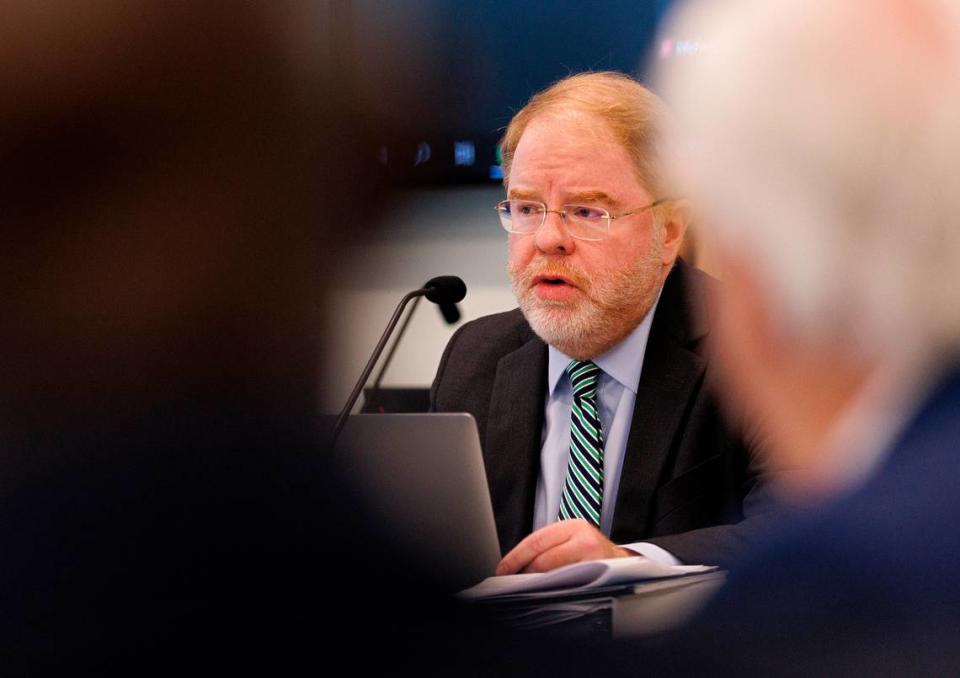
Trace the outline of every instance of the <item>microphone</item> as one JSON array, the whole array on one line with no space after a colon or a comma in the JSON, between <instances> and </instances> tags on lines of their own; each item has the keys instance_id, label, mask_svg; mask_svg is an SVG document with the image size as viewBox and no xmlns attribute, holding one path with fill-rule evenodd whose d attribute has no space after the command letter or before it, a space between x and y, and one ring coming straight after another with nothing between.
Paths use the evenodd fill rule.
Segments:
<instances>
[{"instance_id":1,"label":"microphone","mask_svg":"<svg viewBox=\"0 0 960 678\"><path fill-rule=\"evenodd\" d=\"M465 284L461 278L454 276L440 276L432 279L425 283L424 288L426 291L425 295L428 300L439 305L451 304L455 304L460 301L465 297L467 290Z\"/></svg>"},{"instance_id":2,"label":"microphone","mask_svg":"<svg viewBox=\"0 0 960 678\"><path fill-rule=\"evenodd\" d=\"M406 306L412 299L424 296L430 301L442 306L443 304L454 305L466 296L466 286L461 278L454 276L439 276L430 280L421 288L407 293L401 300L394 312L373 352L337 420L332 437L331 446L335 443L346 421L362 390L398 321Z\"/></svg>"},{"instance_id":3,"label":"microphone","mask_svg":"<svg viewBox=\"0 0 960 678\"><path fill-rule=\"evenodd\" d=\"M466 287L460 278L452 276L443 276L432 279L424 284L424 288L432 290L425 295L427 299L438 304L439 309L447 324L454 324L460 320L461 315L456 303L466 295ZM372 384L369 395L369 405L375 405L382 379L385 374L419 304L421 296L414 300L401 325L392 344L385 357L383 363Z\"/></svg>"},{"instance_id":4,"label":"microphone","mask_svg":"<svg viewBox=\"0 0 960 678\"><path fill-rule=\"evenodd\" d=\"M424 287L433 287L433 292L426 295L427 299L437 304L447 324L453 324L459 321L461 316L456 303L463 299L466 293L466 288L462 279L454 276L441 276L432 279L426 283Z\"/></svg>"}]
</instances>

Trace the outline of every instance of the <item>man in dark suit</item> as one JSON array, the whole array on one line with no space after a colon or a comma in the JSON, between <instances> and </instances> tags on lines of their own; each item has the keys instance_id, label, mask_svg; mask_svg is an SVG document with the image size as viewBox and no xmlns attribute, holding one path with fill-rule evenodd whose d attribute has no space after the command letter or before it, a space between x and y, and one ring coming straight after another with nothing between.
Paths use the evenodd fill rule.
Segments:
<instances>
[{"instance_id":1,"label":"man in dark suit","mask_svg":"<svg viewBox=\"0 0 960 678\"><path fill-rule=\"evenodd\" d=\"M643 555L667 562L726 563L735 557L761 519L760 485L748 448L719 413L702 344L709 331L706 290L714 281L676 259L686 226L687 210L682 201L666 199L661 188L654 140L664 115L662 102L635 81L616 73L593 73L569 77L534 97L510 124L502 144L508 198L496 206L509 237L509 270L520 309L470 322L456 333L444 354L431 395L436 411L466 411L477 419L504 558L497 572L538 571L585 559ZM757 519L737 524L753 512ZM581 386L581 374L593 376Z\"/></svg>"}]
</instances>

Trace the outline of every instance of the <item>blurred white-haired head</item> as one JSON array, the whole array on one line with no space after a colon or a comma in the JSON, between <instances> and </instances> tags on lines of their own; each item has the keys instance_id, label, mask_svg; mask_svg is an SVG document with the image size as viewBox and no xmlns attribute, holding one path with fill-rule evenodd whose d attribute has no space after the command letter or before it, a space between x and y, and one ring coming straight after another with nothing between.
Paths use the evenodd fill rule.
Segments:
<instances>
[{"instance_id":1,"label":"blurred white-haired head","mask_svg":"<svg viewBox=\"0 0 960 678\"><path fill-rule=\"evenodd\" d=\"M703 0L685 5L666 28L666 35L698 39L703 47L696 55L663 61L654 84L676 113L677 133L666 135L664 154L669 170L699 206L722 251L747 254L774 304L777 329L805 342L847 342L868 355L885 355L894 350L955 351L960 341L960 0Z\"/></svg>"}]
</instances>

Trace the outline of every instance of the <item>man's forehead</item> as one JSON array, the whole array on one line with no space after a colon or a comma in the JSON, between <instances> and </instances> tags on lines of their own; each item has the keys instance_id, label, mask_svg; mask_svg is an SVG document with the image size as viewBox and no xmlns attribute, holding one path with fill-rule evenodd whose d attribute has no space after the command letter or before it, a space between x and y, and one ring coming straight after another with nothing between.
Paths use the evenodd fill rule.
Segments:
<instances>
[{"instance_id":1,"label":"man's forehead","mask_svg":"<svg viewBox=\"0 0 960 678\"><path fill-rule=\"evenodd\" d=\"M530 147L530 142L548 136L554 136L558 144L564 142L575 144L585 143L600 146L612 145L622 147L609 123L598 114L574 110L548 110L537 115L529 121L521 136L517 146L518 153L524 145Z\"/></svg>"},{"instance_id":2,"label":"man's forehead","mask_svg":"<svg viewBox=\"0 0 960 678\"><path fill-rule=\"evenodd\" d=\"M508 198L546 201L545 193L562 194L559 198L567 204L584 203L601 203L613 207L620 207L623 199L638 197L629 195L644 189L639 180L633 160L627 150L615 137L608 124L597 114L577 113L561 114L542 114L533 119L524 131L516 149L507 188Z\"/></svg>"}]
</instances>

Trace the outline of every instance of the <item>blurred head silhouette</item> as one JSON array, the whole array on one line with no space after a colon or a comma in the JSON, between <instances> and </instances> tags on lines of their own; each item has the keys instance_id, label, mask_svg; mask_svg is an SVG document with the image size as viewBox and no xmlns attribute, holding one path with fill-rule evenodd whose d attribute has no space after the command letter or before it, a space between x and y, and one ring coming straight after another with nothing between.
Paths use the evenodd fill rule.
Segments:
<instances>
[{"instance_id":1,"label":"blurred head silhouette","mask_svg":"<svg viewBox=\"0 0 960 678\"><path fill-rule=\"evenodd\" d=\"M669 30L699 39L704 49L695 58L677 59L661 68L659 79L665 98L675 108L679 124L666 149L675 178L691 191L715 239L727 282L716 341L725 356L727 383L752 412L764 420L773 439L774 461L784 468L803 467L807 472L793 475L787 489L818 495L858 474L853 451L835 454L852 422L839 426L852 403L871 398L874 411L896 410L943 361L954 358L960 343L960 155L960 16L955 3L938 0L827 1L729 0L690 3Z\"/></svg>"},{"instance_id":2,"label":"blurred head silhouette","mask_svg":"<svg viewBox=\"0 0 960 678\"><path fill-rule=\"evenodd\" d=\"M60 5L15 0L5 4L0 30L0 340L0 463L3 514L2 645L6 671L74 666L77 672L145 656L175 662L197 647L228 661L219 642L250 633L266 640L265 619L298 619L293 600L306 601L325 548L317 522L334 485L324 472L322 451L311 443L317 381L319 267L316 256L327 225L314 219L316 201L332 212L355 196L351 128L316 46L323 45L323 4L272 2L233 4L114 1ZM284 585L298 594L277 596Z\"/></svg>"},{"instance_id":3,"label":"blurred head silhouette","mask_svg":"<svg viewBox=\"0 0 960 678\"><path fill-rule=\"evenodd\" d=\"M312 158L305 121L311 106L305 65L295 68L297 11L289 4L256 3L232 8L112 1L52 9L28 2L9 3L0 33L0 153L4 157L0 195L4 231L0 285L3 290L3 386L8 422L23 415L73 425L93 419L121 420L159 414L212 416L232 410L266 414L265 408L308 410L317 375L310 363L317 335L307 308L315 290L308 276L315 243L308 216L307 164Z\"/></svg>"}]
</instances>

